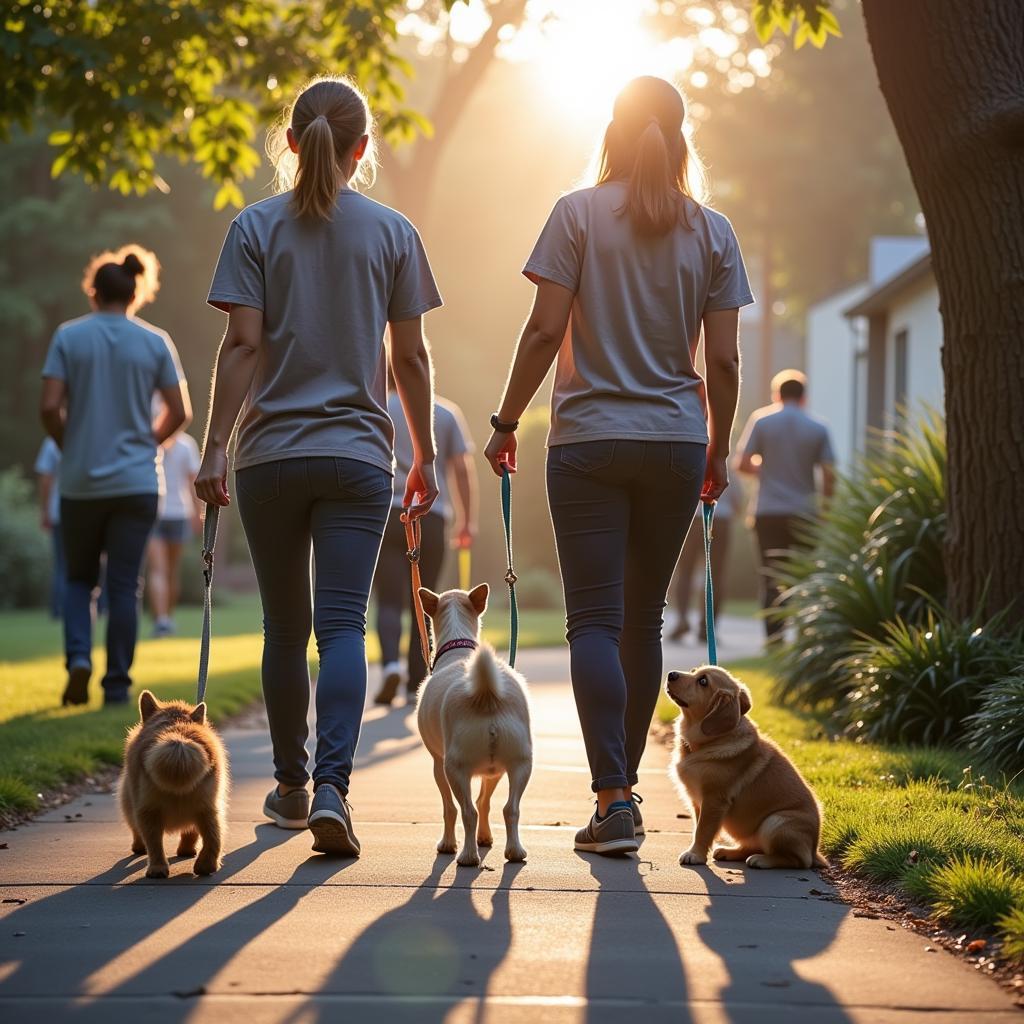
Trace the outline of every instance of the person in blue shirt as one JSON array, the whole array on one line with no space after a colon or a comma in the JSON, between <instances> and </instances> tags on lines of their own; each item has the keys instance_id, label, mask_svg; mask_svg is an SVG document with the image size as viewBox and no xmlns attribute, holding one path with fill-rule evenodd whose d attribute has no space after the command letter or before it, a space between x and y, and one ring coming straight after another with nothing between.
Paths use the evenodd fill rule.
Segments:
<instances>
[{"instance_id":1,"label":"person in blue shirt","mask_svg":"<svg viewBox=\"0 0 1024 1024\"><path fill-rule=\"evenodd\" d=\"M108 598L107 663L102 683L106 705L128 702L138 625L139 576L146 544L157 514L159 487L156 463L157 448L191 419L191 407L176 351L167 333L134 316L137 310L153 297L158 287L159 264L151 252L129 245L118 252L101 254L87 268L84 285L94 312L60 325L55 333L42 372L41 418L48 434L60 448L60 525L67 566L67 583L64 601L64 640L68 677L62 700L64 705L87 703L92 666L92 594L98 583L102 556L106 554L106 586ZM150 405L156 392L163 398L164 411L153 421Z\"/></svg>"}]
</instances>

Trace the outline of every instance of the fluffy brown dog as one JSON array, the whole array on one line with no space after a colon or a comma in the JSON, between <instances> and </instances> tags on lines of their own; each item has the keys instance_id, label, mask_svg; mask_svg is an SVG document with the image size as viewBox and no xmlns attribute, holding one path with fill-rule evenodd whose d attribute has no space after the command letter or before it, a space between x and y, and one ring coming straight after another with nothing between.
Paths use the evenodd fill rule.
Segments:
<instances>
[{"instance_id":1,"label":"fluffy brown dog","mask_svg":"<svg viewBox=\"0 0 1024 1024\"><path fill-rule=\"evenodd\" d=\"M121 808L132 834L132 853L148 855L147 878L166 878L170 872L164 849L164 833L179 832L178 856L196 856L196 842L201 838L203 844L193 867L196 875L208 875L220 868L228 777L227 757L221 741L206 719L206 703L194 707L180 701L161 703L148 690L141 693L139 702L141 722L131 729L126 740L125 761L119 792Z\"/></svg>"},{"instance_id":2,"label":"fluffy brown dog","mask_svg":"<svg viewBox=\"0 0 1024 1024\"><path fill-rule=\"evenodd\" d=\"M746 718L752 704L748 689L720 667L704 666L689 673L674 671L668 674L666 692L683 710L676 723L676 744L672 771L697 814L694 842L680 857L680 864L706 864L709 848L722 827L728 832L736 845L715 847L713 859L729 861L744 860L752 868L804 868L828 866L818 851L821 821L820 809L809 786L791 762L774 743L760 736L755 725Z\"/></svg>"}]
</instances>

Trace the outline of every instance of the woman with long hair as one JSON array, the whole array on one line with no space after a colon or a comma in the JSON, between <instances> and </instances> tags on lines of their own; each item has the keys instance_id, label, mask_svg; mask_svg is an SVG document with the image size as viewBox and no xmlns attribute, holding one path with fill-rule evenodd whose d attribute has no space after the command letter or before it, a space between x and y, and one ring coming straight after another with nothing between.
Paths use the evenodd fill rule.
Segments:
<instances>
[{"instance_id":1,"label":"woman with long hair","mask_svg":"<svg viewBox=\"0 0 1024 1024\"><path fill-rule=\"evenodd\" d=\"M101 559L106 554L106 591L108 600L107 663L102 683L106 705L128 702L137 632L140 570L146 544L157 515L159 488L156 460L158 448L191 419L191 408L176 349L166 333L134 315L157 294L160 266L154 254L136 245L98 255L86 268L83 285L94 312L59 326L44 364L41 413L45 429L63 451L60 466L60 526L65 554L67 579L64 598L64 638L68 677L62 700L64 704L86 704L92 668L92 596L99 579ZM162 411L153 418L152 405L155 393L163 398Z\"/></svg>"},{"instance_id":2,"label":"woman with long hair","mask_svg":"<svg viewBox=\"0 0 1024 1024\"><path fill-rule=\"evenodd\" d=\"M262 810L279 827L312 829L315 851L351 856L360 854L347 798L366 689L365 633L367 601L392 495L393 429L387 412L385 331L389 337L390 361L411 432L414 452L403 504L419 499L412 515L426 514L438 494L433 465L431 364L422 329L422 314L442 304L420 238L406 217L363 196L354 186L373 181L373 126L365 97L345 78L321 78L301 91L268 143L278 170L279 194L242 210L229 229L207 301L230 315L217 360L212 405L196 492L206 503L229 504L227 445L241 411L234 456L236 495L261 594L264 615L263 690L269 720L277 785L268 793ZM312 804L307 792L308 639L314 630L321 664L316 686L316 743ZM315 590L311 597L310 552L315 563Z\"/></svg>"},{"instance_id":3,"label":"woman with long hair","mask_svg":"<svg viewBox=\"0 0 1024 1024\"><path fill-rule=\"evenodd\" d=\"M634 785L662 678L661 633L666 592L698 500L715 501L728 484L727 465L739 383L738 309L752 301L736 237L727 219L704 205L698 161L684 134L685 105L680 92L664 79L644 77L632 81L619 93L603 142L597 184L563 196L556 204L523 271L538 286L533 308L520 338L486 454L496 474L504 464L516 469L516 425L557 356L547 467L547 486L565 597L572 682L597 800L596 813L575 838L576 849L609 854L635 850L643 825ZM693 365L703 327L707 389Z\"/></svg>"}]
</instances>

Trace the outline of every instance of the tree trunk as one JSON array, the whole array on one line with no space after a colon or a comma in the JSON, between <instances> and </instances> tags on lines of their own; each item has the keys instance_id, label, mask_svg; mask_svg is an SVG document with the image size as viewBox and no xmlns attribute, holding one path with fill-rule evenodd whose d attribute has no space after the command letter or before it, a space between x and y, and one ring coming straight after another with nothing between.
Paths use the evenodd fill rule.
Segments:
<instances>
[{"instance_id":1,"label":"tree trunk","mask_svg":"<svg viewBox=\"0 0 1024 1024\"><path fill-rule=\"evenodd\" d=\"M949 459L948 530L945 556L951 614L961 618L1010 608L1010 625L1024 625L1024 236L1024 4L1005 0L863 0L863 10L880 85L898 133L925 217L932 250L944 332L942 352Z\"/></svg>"}]
</instances>

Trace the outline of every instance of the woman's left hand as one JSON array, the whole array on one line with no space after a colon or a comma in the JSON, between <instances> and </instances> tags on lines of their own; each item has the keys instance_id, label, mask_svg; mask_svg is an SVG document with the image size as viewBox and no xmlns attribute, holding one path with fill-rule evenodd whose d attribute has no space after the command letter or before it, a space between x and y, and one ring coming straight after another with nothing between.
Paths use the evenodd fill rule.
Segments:
<instances>
[{"instance_id":1,"label":"woman's left hand","mask_svg":"<svg viewBox=\"0 0 1024 1024\"><path fill-rule=\"evenodd\" d=\"M230 504L230 498L227 488L227 459L226 450L209 446L204 453L201 465L195 481L195 491L200 500L208 504L226 506Z\"/></svg>"},{"instance_id":2,"label":"woman's left hand","mask_svg":"<svg viewBox=\"0 0 1024 1024\"><path fill-rule=\"evenodd\" d=\"M515 473L517 469L517 438L515 432L507 433L494 431L485 449L485 456L495 474L500 478L503 474L503 465L507 465L510 472Z\"/></svg>"}]
</instances>

